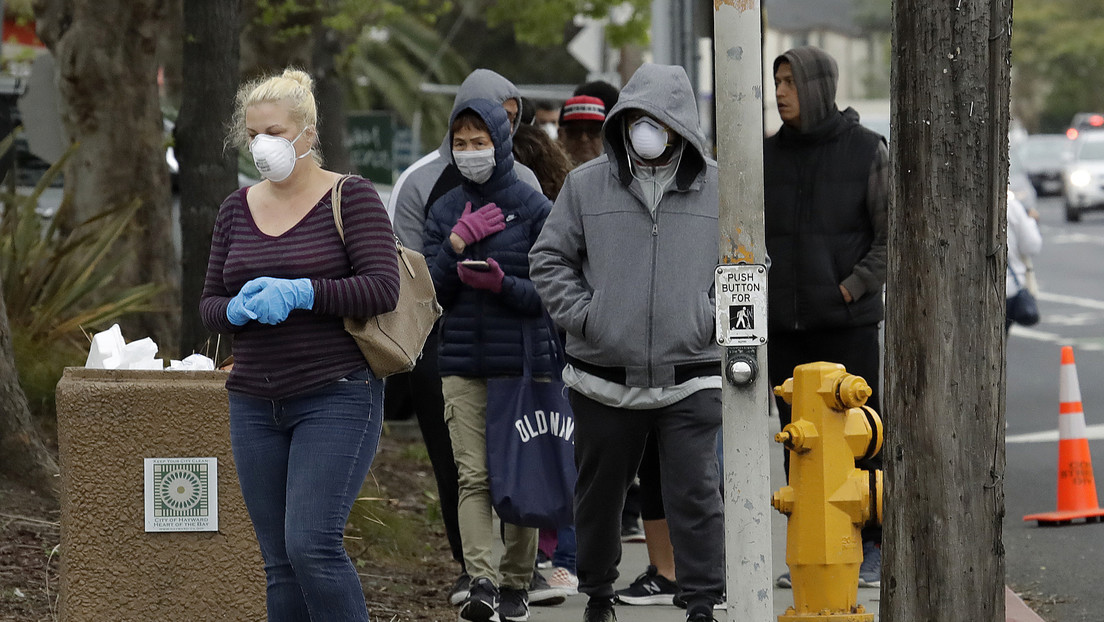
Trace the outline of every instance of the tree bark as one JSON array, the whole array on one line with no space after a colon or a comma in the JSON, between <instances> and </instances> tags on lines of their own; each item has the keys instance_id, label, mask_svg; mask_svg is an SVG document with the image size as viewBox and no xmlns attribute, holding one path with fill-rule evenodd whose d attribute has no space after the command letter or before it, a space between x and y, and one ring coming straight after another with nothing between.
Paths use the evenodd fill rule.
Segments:
<instances>
[{"instance_id":1,"label":"tree bark","mask_svg":"<svg viewBox=\"0 0 1104 622\"><path fill-rule=\"evenodd\" d=\"M121 286L152 282L168 288L158 303L165 312L144 315L128 326L131 338L150 336L161 344L175 344L178 320L176 313L177 254L173 241L168 167L165 160L164 131L157 82L157 45L169 4L158 0L36 0L34 5L38 34L56 57L62 121L70 140L81 145L64 169L67 191L73 198L72 225L110 208L138 201L142 204L135 222L121 244L119 252L132 252L134 257L123 264L116 283Z\"/></svg>"},{"instance_id":2,"label":"tree bark","mask_svg":"<svg viewBox=\"0 0 1104 622\"><path fill-rule=\"evenodd\" d=\"M25 395L19 383L18 373L15 365L11 332L2 291L0 287L0 471L5 473L43 492L53 494L55 490L55 476L58 472L58 466L51 452L43 443L31 417Z\"/></svg>"},{"instance_id":3,"label":"tree bark","mask_svg":"<svg viewBox=\"0 0 1104 622\"><path fill-rule=\"evenodd\" d=\"M319 141L328 169L343 173L353 172L345 139L346 112L344 102L344 90L335 67L335 57L344 46L339 33L325 25L322 20L323 16L320 11L314 34L314 46L311 72L315 82L315 92L318 105L319 121ZM331 8L334 3L330 0L328 4Z\"/></svg>"},{"instance_id":4,"label":"tree bark","mask_svg":"<svg viewBox=\"0 0 1104 622\"><path fill-rule=\"evenodd\" d=\"M224 198L237 189L237 150L224 148L225 131L233 114L239 78L239 3L222 0L186 0L184 14L184 56L182 70L182 104L175 129L175 151L180 167L179 175L182 252L182 334L180 350L183 355L199 352L218 359L214 343L208 344L209 333L200 320L198 309L209 256L212 231L219 207Z\"/></svg>"},{"instance_id":5,"label":"tree bark","mask_svg":"<svg viewBox=\"0 0 1104 622\"><path fill-rule=\"evenodd\" d=\"M1004 291L1011 0L935 4L921 0L899 0L894 4L893 129L894 192L890 210L886 382L886 488L882 619L891 622L1003 621L1004 552L1001 538L1004 509Z\"/></svg>"}]
</instances>

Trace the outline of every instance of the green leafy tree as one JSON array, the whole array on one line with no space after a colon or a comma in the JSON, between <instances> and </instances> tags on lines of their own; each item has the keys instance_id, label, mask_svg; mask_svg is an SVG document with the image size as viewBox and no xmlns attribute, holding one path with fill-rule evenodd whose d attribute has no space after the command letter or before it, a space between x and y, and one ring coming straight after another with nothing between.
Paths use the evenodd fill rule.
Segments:
<instances>
[{"instance_id":1,"label":"green leafy tree","mask_svg":"<svg viewBox=\"0 0 1104 622\"><path fill-rule=\"evenodd\" d=\"M1017 0L1014 6L1014 25L1012 47L1014 78L1014 112L1029 128L1045 131L1062 131L1076 112L1104 110L1104 81L1099 79L1104 67L1104 38L1099 36L1104 29L1104 13L1096 3L1067 0Z\"/></svg>"},{"instance_id":2,"label":"green leafy tree","mask_svg":"<svg viewBox=\"0 0 1104 622\"><path fill-rule=\"evenodd\" d=\"M508 24L512 26L519 41L537 45L550 45L564 43L564 27L572 22L576 15L599 20L609 18L605 31L608 42L615 47L647 43L651 12L651 0L480 0L472 3L475 8L484 10L488 23L492 26Z\"/></svg>"}]
</instances>

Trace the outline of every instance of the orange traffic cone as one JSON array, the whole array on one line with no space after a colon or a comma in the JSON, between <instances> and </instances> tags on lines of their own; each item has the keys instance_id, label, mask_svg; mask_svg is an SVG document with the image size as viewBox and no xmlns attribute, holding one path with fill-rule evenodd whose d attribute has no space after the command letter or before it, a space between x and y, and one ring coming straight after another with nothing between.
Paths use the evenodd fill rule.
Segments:
<instances>
[{"instance_id":1,"label":"orange traffic cone","mask_svg":"<svg viewBox=\"0 0 1104 622\"><path fill-rule=\"evenodd\" d=\"M1040 525L1057 525L1068 524L1075 519L1084 519L1088 522L1100 521L1104 514L1104 509L1099 508L1083 410L1072 346L1064 346L1061 353L1060 386L1058 477L1057 511L1024 516L1025 521L1037 520Z\"/></svg>"}]
</instances>

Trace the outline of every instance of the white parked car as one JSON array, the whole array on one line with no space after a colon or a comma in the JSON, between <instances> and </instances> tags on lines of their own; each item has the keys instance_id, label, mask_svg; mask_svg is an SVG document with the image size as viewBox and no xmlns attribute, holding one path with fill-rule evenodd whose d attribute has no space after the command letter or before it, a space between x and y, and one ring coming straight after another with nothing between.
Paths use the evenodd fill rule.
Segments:
<instances>
[{"instance_id":1,"label":"white parked car","mask_svg":"<svg viewBox=\"0 0 1104 622\"><path fill-rule=\"evenodd\" d=\"M1104 132L1082 132L1073 145L1073 157L1063 169L1065 208L1065 219L1070 222L1079 222L1083 212L1104 210Z\"/></svg>"}]
</instances>

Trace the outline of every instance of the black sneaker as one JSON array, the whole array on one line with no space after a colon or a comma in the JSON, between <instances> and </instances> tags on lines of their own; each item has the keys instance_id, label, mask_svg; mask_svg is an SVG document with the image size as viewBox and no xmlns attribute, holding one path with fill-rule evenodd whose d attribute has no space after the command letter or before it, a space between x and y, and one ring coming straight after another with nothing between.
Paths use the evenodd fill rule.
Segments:
<instances>
[{"instance_id":1,"label":"black sneaker","mask_svg":"<svg viewBox=\"0 0 1104 622\"><path fill-rule=\"evenodd\" d=\"M707 612L698 611L689 615L686 620L688 622L717 622L715 618L711 614Z\"/></svg>"},{"instance_id":2,"label":"black sneaker","mask_svg":"<svg viewBox=\"0 0 1104 622\"><path fill-rule=\"evenodd\" d=\"M541 572L534 571L528 591L528 601L530 605L537 606L554 606L563 603L566 599L566 595L563 590L551 587Z\"/></svg>"},{"instance_id":3,"label":"black sneaker","mask_svg":"<svg viewBox=\"0 0 1104 622\"><path fill-rule=\"evenodd\" d=\"M496 586L488 579L484 577L480 577L471 582L468 596L461 607L459 613L459 619L463 621L476 622L501 622L498 611L499 605L499 592Z\"/></svg>"},{"instance_id":4,"label":"black sneaker","mask_svg":"<svg viewBox=\"0 0 1104 622\"><path fill-rule=\"evenodd\" d=\"M553 567L553 563L551 558L541 550L538 550L536 561L536 567L540 569L549 569Z\"/></svg>"},{"instance_id":5,"label":"black sneaker","mask_svg":"<svg viewBox=\"0 0 1104 622\"><path fill-rule=\"evenodd\" d=\"M470 576L466 572L462 572L456 579L449 592L449 603L455 606L459 606L467 599L471 580Z\"/></svg>"},{"instance_id":6,"label":"black sneaker","mask_svg":"<svg viewBox=\"0 0 1104 622\"><path fill-rule=\"evenodd\" d=\"M638 543L646 541L645 533L639 525L634 523L627 524L624 524L621 529L621 538L623 543Z\"/></svg>"},{"instance_id":7,"label":"black sneaker","mask_svg":"<svg viewBox=\"0 0 1104 622\"><path fill-rule=\"evenodd\" d=\"M676 595L673 599L673 604L677 607L683 609L687 609L687 604L681 595ZM713 605L713 609L718 610L723 610L727 608L725 602L718 602Z\"/></svg>"},{"instance_id":8,"label":"black sneaker","mask_svg":"<svg viewBox=\"0 0 1104 622\"><path fill-rule=\"evenodd\" d=\"M658 574L657 568L653 565L648 565L646 572L637 577L627 588L615 591L616 598L619 602L629 605L656 605L660 604L671 605L679 591L678 584Z\"/></svg>"},{"instance_id":9,"label":"black sneaker","mask_svg":"<svg viewBox=\"0 0 1104 622\"><path fill-rule=\"evenodd\" d=\"M609 601L599 602L592 601L588 602L584 613L583 622L616 622L616 617L614 613L613 603Z\"/></svg>"},{"instance_id":10,"label":"black sneaker","mask_svg":"<svg viewBox=\"0 0 1104 622\"><path fill-rule=\"evenodd\" d=\"M524 622L528 620L530 615L528 604L528 594L526 590L522 589L503 587L500 592L499 614L502 620L513 622Z\"/></svg>"}]
</instances>

